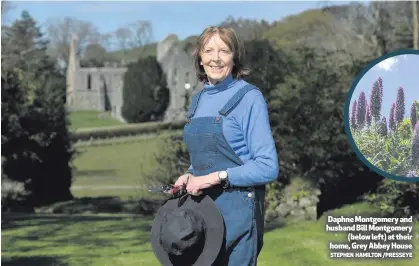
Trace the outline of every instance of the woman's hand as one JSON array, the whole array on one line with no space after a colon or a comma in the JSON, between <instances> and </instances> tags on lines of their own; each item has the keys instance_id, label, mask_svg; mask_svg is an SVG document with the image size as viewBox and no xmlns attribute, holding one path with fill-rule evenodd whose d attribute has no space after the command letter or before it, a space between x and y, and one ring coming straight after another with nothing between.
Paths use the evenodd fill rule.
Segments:
<instances>
[{"instance_id":1,"label":"woman's hand","mask_svg":"<svg viewBox=\"0 0 419 266\"><path fill-rule=\"evenodd\" d=\"M192 174L188 173L187 173L183 175L178 178L174 185L174 187L177 187L182 186L187 183L188 183L188 181L191 177L195 177Z\"/></svg>"},{"instance_id":2,"label":"woman's hand","mask_svg":"<svg viewBox=\"0 0 419 266\"><path fill-rule=\"evenodd\" d=\"M188 180L186 189L188 193L189 193L196 196L202 194L201 190L211 187L220 183L219 182L217 171L208 175L195 177L196 176L190 176L189 181Z\"/></svg>"}]
</instances>

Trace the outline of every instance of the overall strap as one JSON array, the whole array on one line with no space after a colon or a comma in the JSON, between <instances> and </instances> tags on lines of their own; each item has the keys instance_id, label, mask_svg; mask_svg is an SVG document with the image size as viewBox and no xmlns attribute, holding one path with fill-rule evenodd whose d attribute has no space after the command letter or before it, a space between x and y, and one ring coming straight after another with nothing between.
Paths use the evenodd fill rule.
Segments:
<instances>
[{"instance_id":1,"label":"overall strap","mask_svg":"<svg viewBox=\"0 0 419 266\"><path fill-rule=\"evenodd\" d=\"M199 99L200 98L202 93L203 93L203 90L200 91L195 95L194 96L192 99L192 102L187 116L189 119L193 117L196 111L198 105Z\"/></svg>"},{"instance_id":2,"label":"overall strap","mask_svg":"<svg viewBox=\"0 0 419 266\"><path fill-rule=\"evenodd\" d=\"M254 86L250 84L248 84L237 91L229 100L219 112L220 115L226 116L234 109L245 95L245 94L251 90L255 89L259 89Z\"/></svg>"}]
</instances>

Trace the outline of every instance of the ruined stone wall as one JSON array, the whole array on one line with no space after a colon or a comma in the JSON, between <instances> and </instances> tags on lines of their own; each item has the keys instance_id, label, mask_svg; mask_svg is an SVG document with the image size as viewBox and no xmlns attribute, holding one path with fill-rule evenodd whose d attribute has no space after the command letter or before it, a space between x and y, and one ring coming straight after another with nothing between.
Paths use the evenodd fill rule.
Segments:
<instances>
[{"instance_id":1,"label":"ruined stone wall","mask_svg":"<svg viewBox=\"0 0 419 266\"><path fill-rule=\"evenodd\" d=\"M123 77L128 68L114 68L110 67L98 68L80 68L75 53L72 49L70 55L70 61L72 65L68 70L67 75L68 90L70 102L68 102L69 109L74 111L81 110L112 111L112 116L124 122L121 112L123 104L122 92L123 90ZM181 43L175 35L171 35L157 45L157 60L165 73L170 94L169 106L164 117L164 121L172 121L185 119L186 110L190 103L192 96L201 89L200 84L197 79L193 65L192 56L186 53Z\"/></svg>"},{"instance_id":2,"label":"ruined stone wall","mask_svg":"<svg viewBox=\"0 0 419 266\"><path fill-rule=\"evenodd\" d=\"M71 106L71 110L85 110L108 111L112 111L116 118L120 117L122 105L122 92L123 76L127 69L125 68L80 68L75 71L75 77L73 93L73 98L74 100Z\"/></svg>"},{"instance_id":3,"label":"ruined stone wall","mask_svg":"<svg viewBox=\"0 0 419 266\"><path fill-rule=\"evenodd\" d=\"M168 85L170 92L170 102L164 119L167 121L181 120L185 118L186 111L192 97L200 88L199 84L193 64L193 58L184 51L183 47L175 35L170 35L170 36L158 44L157 51L157 59L166 75Z\"/></svg>"}]
</instances>

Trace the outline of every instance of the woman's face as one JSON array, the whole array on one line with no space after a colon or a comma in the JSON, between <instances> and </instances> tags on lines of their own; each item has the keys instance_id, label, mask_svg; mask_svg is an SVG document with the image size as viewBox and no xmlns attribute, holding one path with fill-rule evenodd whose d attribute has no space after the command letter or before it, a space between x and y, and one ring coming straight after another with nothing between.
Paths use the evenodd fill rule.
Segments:
<instances>
[{"instance_id":1,"label":"woman's face","mask_svg":"<svg viewBox=\"0 0 419 266\"><path fill-rule=\"evenodd\" d=\"M201 64L205 71L209 81L211 84L215 84L220 81L224 80L231 72L233 68L233 53L225 43L221 39L218 34L216 34L210 38L210 39L204 47L201 52Z\"/></svg>"}]
</instances>

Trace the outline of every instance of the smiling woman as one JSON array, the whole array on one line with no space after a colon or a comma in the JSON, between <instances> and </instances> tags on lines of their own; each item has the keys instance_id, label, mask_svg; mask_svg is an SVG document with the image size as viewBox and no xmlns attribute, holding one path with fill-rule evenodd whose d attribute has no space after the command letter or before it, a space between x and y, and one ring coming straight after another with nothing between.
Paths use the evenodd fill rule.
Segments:
<instances>
[{"instance_id":1,"label":"smiling woman","mask_svg":"<svg viewBox=\"0 0 419 266\"><path fill-rule=\"evenodd\" d=\"M242 64L243 53L242 46L233 29L224 27L210 27L205 29L198 39L195 54L195 66L198 79L204 83L204 88L193 97L184 131L184 141L190 157L191 163L187 174L180 176L176 182L174 187L183 186L193 197L202 195L212 198L223 218L225 229L225 233L223 245L214 265L256 265L257 258L263 246L264 218L265 185L275 180L279 173L277 154L269 122L267 105L260 90L242 79L250 72Z\"/></svg>"},{"instance_id":2,"label":"smiling woman","mask_svg":"<svg viewBox=\"0 0 419 266\"><path fill-rule=\"evenodd\" d=\"M195 67L198 73L198 78L203 81L213 85L227 78L230 74L235 78L239 78L245 76L249 73L249 70L245 69L242 63L244 52L234 31L229 28L213 27L209 27L202 33L199 41L200 43L198 49L196 49L194 54L195 58Z\"/></svg>"}]
</instances>

